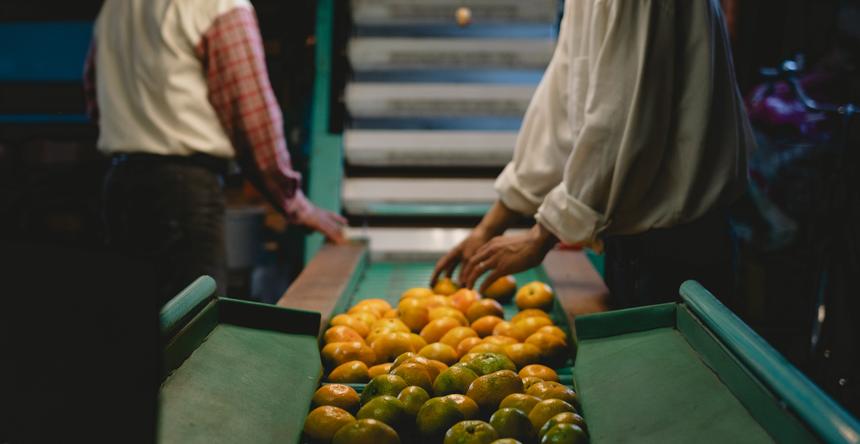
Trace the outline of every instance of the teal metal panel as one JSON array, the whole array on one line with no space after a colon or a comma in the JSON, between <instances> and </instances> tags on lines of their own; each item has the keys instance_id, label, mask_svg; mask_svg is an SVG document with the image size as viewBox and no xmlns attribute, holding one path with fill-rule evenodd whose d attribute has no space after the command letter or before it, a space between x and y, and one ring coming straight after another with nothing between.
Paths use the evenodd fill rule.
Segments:
<instances>
[{"instance_id":1,"label":"teal metal panel","mask_svg":"<svg viewBox=\"0 0 860 444\"><path fill-rule=\"evenodd\" d=\"M82 79L84 62L91 38L93 24L89 22L32 22L30 23L0 23L0 41L4 45L0 55L0 81L41 82L49 81L60 82L76 82Z\"/></svg>"}]
</instances>

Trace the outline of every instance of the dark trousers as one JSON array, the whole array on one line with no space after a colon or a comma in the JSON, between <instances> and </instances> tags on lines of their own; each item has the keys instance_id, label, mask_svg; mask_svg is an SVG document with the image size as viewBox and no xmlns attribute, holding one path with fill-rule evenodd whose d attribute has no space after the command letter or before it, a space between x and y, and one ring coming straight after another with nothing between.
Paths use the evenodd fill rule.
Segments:
<instances>
[{"instance_id":1,"label":"dark trousers","mask_svg":"<svg viewBox=\"0 0 860 444\"><path fill-rule=\"evenodd\" d=\"M696 280L728 306L733 309L736 278L735 242L727 212L714 212L690 223L663 229L654 229L640 234L608 236L605 240L605 280L610 292L609 304L614 309L625 308L680 300L679 287L685 280Z\"/></svg>"},{"instance_id":2,"label":"dark trousers","mask_svg":"<svg viewBox=\"0 0 860 444\"><path fill-rule=\"evenodd\" d=\"M221 175L214 169L200 163L166 156L142 156L117 156L105 178L104 191L104 213L109 245L124 254L152 265L160 302L165 303L201 275L211 275L218 284L220 295L226 285L226 269L224 227L225 209Z\"/></svg>"}]
</instances>

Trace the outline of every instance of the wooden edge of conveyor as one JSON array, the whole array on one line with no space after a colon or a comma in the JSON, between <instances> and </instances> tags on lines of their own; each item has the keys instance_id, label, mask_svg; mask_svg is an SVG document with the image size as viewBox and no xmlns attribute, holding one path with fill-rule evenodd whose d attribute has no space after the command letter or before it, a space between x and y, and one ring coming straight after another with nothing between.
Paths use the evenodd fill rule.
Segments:
<instances>
[{"instance_id":1,"label":"wooden edge of conveyor","mask_svg":"<svg viewBox=\"0 0 860 444\"><path fill-rule=\"evenodd\" d=\"M324 245L290 286L278 302L277 306L318 312L321 314L320 333L329 325L329 318L334 311L343 294L349 290L367 257L367 244L357 242L343 245L336 245L328 244Z\"/></svg>"},{"instance_id":2,"label":"wooden edge of conveyor","mask_svg":"<svg viewBox=\"0 0 860 444\"><path fill-rule=\"evenodd\" d=\"M543 265L545 272L553 284L557 299L565 312L571 328L574 324L574 320L577 315L607 311L607 304L608 290L602 278L583 251L562 250L558 249L550 252L544 260Z\"/></svg>"}]
</instances>

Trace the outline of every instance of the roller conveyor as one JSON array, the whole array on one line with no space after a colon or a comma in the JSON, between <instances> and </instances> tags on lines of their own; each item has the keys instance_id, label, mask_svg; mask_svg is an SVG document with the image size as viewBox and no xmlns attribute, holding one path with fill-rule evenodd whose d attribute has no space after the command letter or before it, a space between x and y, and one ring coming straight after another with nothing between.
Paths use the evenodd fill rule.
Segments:
<instances>
[{"instance_id":1,"label":"roller conveyor","mask_svg":"<svg viewBox=\"0 0 860 444\"><path fill-rule=\"evenodd\" d=\"M473 20L480 23L538 23L550 25L554 23L557 17L558 6L555 0L383 0L352 0L351 5L354 21L358 26L377 25L427 25L450 24L458 8L467 7L471 9Z\"/></svg>"},{"instance_id":2,"label":"roller conveyor","mask_svg":"<svg viewBox=\"0 0 860 444\"><path fill-rule=\"evenodd\" d=\"M430 70L449 69L500 69L523 70L543 70L549 62L555 43L549 39L499 39L437 38L355 38L349 43L348 55L354 71L403 70L426 69Z\"/></svg>"},{"instance_id":3,"label":"roller conveyor","mask_svg":"<svg viewBox=\"0 0 860 444\"><path fill-rule=\"evenodd\" d=\"M350 165L363 166L403 166L500 167L510 161L518 133L511 131L420 131L350 130L345 132L344 143L347 161Z\"/></svg>"},{"instance_id":4,"label":"roller conveyor","mask_svg":"<svg viewBox=\"0 0 860 444\"><path fill-rule=\"evenodd\" d=\"M523 117L535 89L534 85L447 84L373 83L354 83L347 86L345 94L347 107L353 118L396 118L471 117Z\"/></svg>"},{"instance_id":5,"label":"roller conveyor","mask_svg":"<svg viewBox=\"0 0 860 444\"><path fill-rule=\"evenodd\" d=\"M344 181L342 193L343 205L348 214L376 216L413 216L417 217L440 216L482 216L496 198L492 179L450 179L374 178L348 178Z\"/></svg>"}]
</instances>

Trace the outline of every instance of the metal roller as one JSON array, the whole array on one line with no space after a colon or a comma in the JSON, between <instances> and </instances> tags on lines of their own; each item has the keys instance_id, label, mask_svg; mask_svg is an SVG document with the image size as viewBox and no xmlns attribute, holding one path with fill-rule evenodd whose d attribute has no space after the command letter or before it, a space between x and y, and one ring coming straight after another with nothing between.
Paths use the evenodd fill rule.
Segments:
<instances>
[{"instance_id":1,"label":"metal roller","mask_svg":"<svg viewBox=\"0 0 860 444\"><path fill-rule=\"evenodd\" d=\"M511 131L435 131L347 130L344 136L344 145L348 164L359 166L432 166L501 167L510 162L518 133Z\"/></svg>"}]
</instances>

